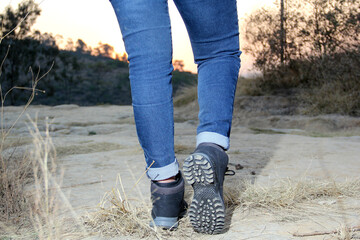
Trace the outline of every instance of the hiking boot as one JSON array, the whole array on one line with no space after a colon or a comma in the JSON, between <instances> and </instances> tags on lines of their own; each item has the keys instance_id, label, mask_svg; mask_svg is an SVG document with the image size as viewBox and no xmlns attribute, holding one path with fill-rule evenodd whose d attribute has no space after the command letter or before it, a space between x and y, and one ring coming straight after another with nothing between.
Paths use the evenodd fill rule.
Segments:
<instances>
[{"instance_id":1,"label":"hiking boot","mask_svg":"<svg viewBox=\"0 0 360 240\"><path fill-rule=\"evenodd\" d=\"M154 181L151 182L151 198L153 206L152 211L152 215L153 221L150 222L150 226L152 227L156 226L171 230L178 227L178 220L183 217L186 213L187 208L187 204L184 200L184 180L182 176L180 170L175 178L175 182L166 183L162 183Z\"/></svg>"},{"instance_id":2,"label":"hiking boot","mask_svg":"<svg viewBox=\"0 0 360 240\"><path fill-rule=\"evenodd\" d=\"M228 157L224 150L220 146L210 143L201 143L196 149L187 159L186 157L183 167L184 175L188 183L191 184L194 190L194 195L188 214L194 230L201 233L214 234L220 233L223 230L225 221L225 208L223 196L223 185L225 172L227 171Z\"/></svg>"}]
</instances>

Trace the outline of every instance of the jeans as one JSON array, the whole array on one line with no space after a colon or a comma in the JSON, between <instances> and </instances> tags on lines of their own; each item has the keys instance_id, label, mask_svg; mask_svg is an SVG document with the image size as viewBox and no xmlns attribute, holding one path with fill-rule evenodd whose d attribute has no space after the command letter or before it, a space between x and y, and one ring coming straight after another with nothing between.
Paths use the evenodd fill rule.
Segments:
<instances>
[{"instance_id":1,"label":"jeans","mask_svg":"<svg viewBox=\"0 0 360 240\"><path fill-rule=\"evenodd\" d=\"M179 170L174 151L174 131L172 86L171 81L173 68L172 63L172 44L170 20L167 0L110 0L115 11L120 27L126 50L128 54L132 100L134 115L139 142L143 149L148 169L147 174L151 180L162 180L176 175ZM173 0L185 23L190 39L195 61L198 66L198 100L200 109L199 114L199 125L197 129L197 145L203 142L210 142L220 145L225 149L229 149L229 140L232 118L234 98L240 65L239 36L236 0Z\"/></svg>"}]
</instances>

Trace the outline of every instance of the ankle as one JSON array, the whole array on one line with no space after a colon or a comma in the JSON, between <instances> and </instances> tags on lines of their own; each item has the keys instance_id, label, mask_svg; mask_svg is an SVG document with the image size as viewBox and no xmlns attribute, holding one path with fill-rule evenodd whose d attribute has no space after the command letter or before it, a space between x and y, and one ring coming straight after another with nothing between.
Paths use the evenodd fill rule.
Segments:
<instances>
[{"instance_id":1,"label":"ankle","mask_svg":"<svg viewBox=\"0 0 360 240\"><path fill-rule=\"evenodd\" d=\"M176 180L176 176L172 176L172 177L165 179L156 181L156 182L161 183L169 183L177 181Z\"/></svg>"}]
</instances>

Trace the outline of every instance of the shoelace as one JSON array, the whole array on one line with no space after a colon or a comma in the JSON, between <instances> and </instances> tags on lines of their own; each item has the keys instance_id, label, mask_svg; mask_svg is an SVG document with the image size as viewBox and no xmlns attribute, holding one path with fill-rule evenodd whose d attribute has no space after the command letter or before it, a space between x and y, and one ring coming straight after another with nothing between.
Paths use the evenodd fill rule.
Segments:
<instances>
[{"instance_id":1,"label":"shoelace","mask_svg":"<svg viewBox=\"0 0 360 240\"><path fill-rule=\"evenodd\" d=\"M227 167L226 166L225 176L231 176L235 175L235 171L232 170Z\"/></svg>"}]
</instances>

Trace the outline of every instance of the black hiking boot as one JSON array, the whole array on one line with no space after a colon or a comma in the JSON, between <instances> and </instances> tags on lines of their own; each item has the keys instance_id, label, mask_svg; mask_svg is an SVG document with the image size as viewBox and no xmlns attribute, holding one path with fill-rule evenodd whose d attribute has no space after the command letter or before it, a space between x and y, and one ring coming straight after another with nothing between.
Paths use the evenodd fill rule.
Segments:
<instances>
[{"instance_id":1,"label":"black hiking boot","mask_svg":"<svg viewBox=\"0 0 360 240\"><path fill-rule=\"evenodd\" d=\"M210 143L201 143L196 149L187 159L186 157L183 167L184 175L188 183L191 184L194 190L194 196L188 214L194 230L201 233L214 234L221 233L224 227L225 219L225 208L223 196L223 185L225 172L227 171L228 157L224 150L217 145Z\"/></svg>"},{"instance_id":2,"label":"black hiking boot","mask_svg":"<svg viewBox=\"0 0 360 240\"><path fill-rule=\"evenodd\" d=\"M151 227L157 226L162 228L172 230L178 228L178 220L184 216L186 212L188 206L184 199L184 180L182 176L180 170L178 174L177 174L174 182L166 183L161 183L154 181L151 182L151 198L153 205L152 212L152 216L153 220L149 223Z\"/></svg>"}]
</instances>

